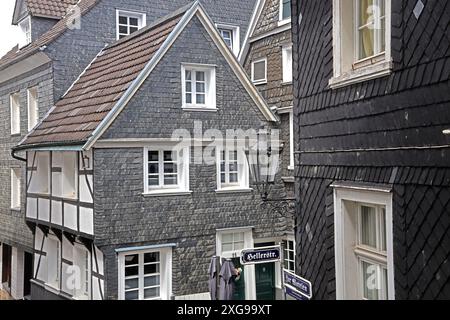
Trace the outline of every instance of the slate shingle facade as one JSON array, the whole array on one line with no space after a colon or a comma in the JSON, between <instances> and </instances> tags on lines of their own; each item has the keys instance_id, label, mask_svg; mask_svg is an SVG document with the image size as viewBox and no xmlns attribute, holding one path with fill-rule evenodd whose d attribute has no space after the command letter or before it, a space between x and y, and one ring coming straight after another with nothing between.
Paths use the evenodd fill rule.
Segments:
<instances>
[{"instance_id":1,"label":"slate shingle facade","mask_svg":"<svg viewBox=\"0 0 450 320\"><path fill-rule=\"evenodd\" d=\"M394 269L395 299L448 299L450 295L450 279L448 260L450 253L450 198L449 137L442 132L450 127L450 90L450 41L449 37L450 3L443 1L423 1L424 9L417 19L413 13L417 1L392 1L392 47L393 69L391 75L337 89L329 89L328 82L333 75L332 24L332 1L312 1L293 1L293 21L301 21L294 25L294 92L297 163L295 174L296 178L297 216L298 272L313 282L314 299L332 299L336 297L333 188L329 186L334 182L385 184L392 186L393 202Z\"/></svg>"}]
</instances>

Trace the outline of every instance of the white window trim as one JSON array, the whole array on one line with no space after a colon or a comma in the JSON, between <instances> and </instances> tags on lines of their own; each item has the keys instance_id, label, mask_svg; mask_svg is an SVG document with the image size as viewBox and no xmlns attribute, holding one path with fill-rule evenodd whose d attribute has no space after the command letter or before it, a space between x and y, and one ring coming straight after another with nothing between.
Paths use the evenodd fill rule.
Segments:
<instances>
[{"instance_id":1,"label":"white window trim","mask_svg":"<svg viewBox=\"0 0 450 320\"><path fill-rule=\"evenodd\" d=\"M240 51L240 30L239 26L232 25L226 24L216 24L217 29L227 29L232 30L233 34L233 46L232 50L233 54L237 57L239 55Z\"/></svg>"},{"instance_id":2,"label":"white window trim","mask_svg":"<svg viewBox=\"0 0 450 320\"><path fill-rule=\"evenodd\" d=\"M293 82L293 69L292 44L290 44L282 47L282 73L283 81L282 79L283 84L289 84ZM291 62L289 66L288 62L288 57L287 53L290 49L291 53ZM289 75L289 71L290 73L290 78Z\"/></svg>"},{"instance_id":3,"label":"white window trim","mask_svg":"<svg viewBox=\"0 0 450 320\"><path fill-rule=\"evenodd\" d=\"M60 273L56 275L57 281L57 283L50 283L49 280L49 253L47 252L46 260L47 262L47 275L45 283L45 285L47 288L49 287L58 292L60 291L61 285L61 262L62 256L61 243L59 239L54 235L50 233L47 237L47 241L50 241L55 242L59 252L58 256L54 257L56 258L56 269L57 273Z\"/></svg>"},{"instance_id":4,"label":"white window trim","mask_svg":"<svg viewBox=\"0 0 450 320\"><path fill-rule=\"evenodd\" d=\"M139 250L122 252L118 254L118 296L119 300L125 300L125 290L124 286L125 278L125 256L129 255L138 254L152 253L157 252L160 254L160 298L152 299L148 300L170 300L172 295L172 247L162 247L160 248Z\"/></svg>"},{"instance_id":5,"label":"white window trim","mask_svg":"<svg viewBox=\"0 0 450 320\"><path fill-rule=\"evenodd\" d=\"M291 22L291 17L289 18L283 19L283 0L279 0L279 13L278 26L281 26L292 23Z\"/></svg>"},{"instance_id":6,"label":"white window trim","mask_svg":"<svg viewBox=\"0 0 450 320\"><path fill-rule=\"evenodd\" d=\"M21 48L26 46L32 42L31 22L31 20L30 16L28 16L18 23L18 24L21 30L24 34L24 40L20 47ZM25 24L28 24L28 35L24 30Z\"/></svg>"},{"instance_id":7,"label":"white window trim","mask_svg":"<svg viewBox=\"0 0 450 320\"><path fill-rule=\"evenodd\" d=\"M153 188L148 185L148 151L163 151L176 150L174 145L156 145L154 146L147 146L143 148L144 152L143 158L144 160L144 196L164 196L189 195L193 193L190 190L189 174L190 160L190 147L185 147L181 148L183 153L182 159L179 158L177 171L178 177L178 185L172 188L166 187L155 187ZM183 172L180 171L180 162L183 167Z\"/></svg>"},{"instance_id":8,"label":"white window trim","mask_svg":"<svg viewBox=\"0 0 450 320\"><path fill-rule=\"evenodd\" d=\"M36 86L27 89L27 111L28 127L28 131L31 131L39 122L39 106L38 87ZM36 95L35 100L36 106L36 110L31 110L31 103L32 91L34 90ZM31 123L31 116L32 112L35 112L36 120L35 124Z\"/></svg>"},{"instance_id":9,"label":"white window trim","mask_svg":"<svg viewBox=\"0 0 450 320\"><path fill-rule=\"evenodd\" d=\"M342 39L341 34L342 32L341 27L342 23L341 14L342 8L341 4L342 0L333 0L333 71L333 77L329 80L329 84L332 89L335 89L389 75L392 71L391 40L391 16L392 12L391 7L391 0L386 0L385 6L386 14L385 22L386 24L385 59L375 64L348 71L342 70L343 67L341 62L343 54L342 50L343 50L341 41ZM351 53L354 54L354 49Z\"/></svg>"},{"instance_id":10,"label":"white window trim","mask_svg":"<svg viewBox=\"0 0 450 320\"><path fill-rule=\"evenodd\" d=\"M267 57L263 57L265 58L258 59L254 61L252 61L251 66L251 78L254 85L259 85L268 83L267 82ZM260 63L258 62L264 62L265 64L265 75L264 79L255 80L254 75L254 67L256 63Z\"/></svg>"},{"instance_id":11,"label":"white window trim","mask_svg":"<svg viewBox=\"0 0 450 320\"><path fill-rule=\"evenodd\" d=\"M139 30L146 26L147 22L146 15L146 13L142 12L131 11L119 9L116 9L116 40L120 40L119 31L119 17L122 13L125 16L138 18L138 30Z\"/></svg>"},{"instance_id":12,"label":"white window trim","mask_svg":"<svg viewBox=\"0 0 450 320\"><path fill-rule=\"evenodd\" d=\"M254 248L253 229L252 227L244 227L240 228L235 228L229 229L217 230L216 235L216 256L227 259L236 258L240 257L241 252L240 250L233 252L222 252L222 237L224 234L237 233L244 233L244 249L250 249ZM256 288L255 269L255 265L244 265L245 281L245 294L246 300L256 300Z\"/></svg>"},{"instance_id":13,"label":"white window trim","mask_svg":"<svg viewBox=\"0 0 450 320\"><path fill-rule=\"evenodd\" d=\"M10 95L10 130L11 136L19 135L21 134L20 107L21 109L20 100L20 96L18 92L17 92ZM17 106L14 102L15 97L17 97ZM15 113L14 108L17 108L17 114Z\"/></svg>"},{"instance_id":14,"label":"white window trim","mask_svg":"<svg viewBox=\"0 0 450 320\"><path fill-rule=\"evenodd\" d=\"M11 173L10 184L11 182L10 189L10 206L12 210L21 210L21 181L20 168L11 168L10 175ZM18 206L16 206L15 199L16 198L17 198Z\"/></svg>"},{"instance_id":15,"label":"white window trim","mask_svg":"<svg viewBox=\"0 0 450 320\"><path fill-rule=\"evenodd\" d=\"M244 150L237 149L238 153L238 185L228 186L223 186L221 180L221 152L225 149L221 146L216 147L216 161L217 183L217 188L216 193L240 193L251 192L254 190L249 187L249 169L248 164L246 160ZM239 172L239 168L243 168L243 172Z\"/></svg>"},{"instance_id":16,"label":"white window trim","mask_svg":"<svg viewBox=\"0 0 450 320\"><path fill-rule=\"evenodd\" d=\"M182 96L182 109L192 111L217 111L216 100L216 66L214 65L203 64L187 63L181 63L181 74ZM201 71L205 72L205 105L190 103L191 104L186 103L186 79L185 74L186 70L197 71ZM192 82L192 89L195 85L195 82ZM194 94L192 94L192 99L194 98ZM209 77L209 83L207 80Z\"/></svg>"},{"instance_id":17,"label":"white window trim","mask_svg":"<svg viewBox=\"0 0 450 320\"><path fill-rule=\"evenodd\" d=\"M336 280L336 298L339 300L349 299L345 295L346 289L344 252L345 240L344 219L344 215L347 214L344 209L343 202L346 201L379 205L385 206L386 210L386 238L387 256L388 278L388 300L395 300L394 271L393 244L393 236L392 193L380 191L378 189L368 190L358 190L349 188L335 187L334 192L334 214L335 242L335 258ZM351 279L356 283L356 279Z\"/></svg>"},{"instance_id":18,"label":"white window trim","mask_svg":"<svg viewBox=\"0 0 450 320\"><path fill-rule=\"evenodd\" d=\"M290 148L290 152L289 156L290 160L288 168L288 170L294 170L295 166L295 157L294 152L295 154L294 141L294 118L293 109L291 109L291 110L289 113L289 130Z\"/></svg>"}]
</instances>

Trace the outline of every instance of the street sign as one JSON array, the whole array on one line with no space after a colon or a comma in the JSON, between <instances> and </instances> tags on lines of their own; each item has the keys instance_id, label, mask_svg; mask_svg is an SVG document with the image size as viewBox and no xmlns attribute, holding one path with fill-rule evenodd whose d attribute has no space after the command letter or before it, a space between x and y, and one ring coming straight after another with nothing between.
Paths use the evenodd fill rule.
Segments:
<instances>
[{"instance_id":1,"label":"street sign","mask_svg":"<svg viewBox=\"0 0 450 320\"><path fill-rule=\"evenodd\" d=\"M313 298L312 297L312 287L311 282L293 273L286 270L284 270L284 283L286 287L291 287L289 288L293 289L309 299Z\"/></svg>"},{"instance_id":2,"label":"street sign","mask_svg":"<svg viewBox=\"0 0 450 320\"><path fill-rule=\"evenodd\" d=\"M308 298L289 286L285 286L285 291L286 295L288 295L297 300L309 300L309 298Z\"/></svg>"},{"instance_id":3,"label":"street sign","mask_svg":"<svg viewBox=\"0 0 450 320\"><path fill-rule=\"evenodd\" d=\"M281 250L280 246L276 246L272 247L268 247L242 250L241 255L241 263L244 265L257 264L275 262L280 262L281 256Z\"/></svg>"}]
</instances>

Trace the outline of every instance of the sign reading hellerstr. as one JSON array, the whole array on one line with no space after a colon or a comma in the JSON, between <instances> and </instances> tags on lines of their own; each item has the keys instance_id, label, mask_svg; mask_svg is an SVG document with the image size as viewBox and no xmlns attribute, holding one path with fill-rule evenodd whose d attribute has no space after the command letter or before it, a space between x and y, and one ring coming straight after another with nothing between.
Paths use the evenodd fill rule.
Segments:
<instances>
[{"instance_id":1,"label":"sign reading hellerstr.","mask_svg":"<svg viewBox=\"0 0 450 320\"><path fill-rule=\"evenodd\" d=\"M284 270L284 283L285 287L289 289L289 291L292 291L292 289L308 299L312 299L312 287L311 282L293 273L286 270ZM286 293L288 293L287 291L286 289Z\"/></svg>"},{"instance_id":2,"label":"sign reading hellerstr.","mask_svg":"<svg viewBox=\"0 0 450 320\"><path fill-rule=\"evenodd\" d=\"M243 265L254 264L274 262L279 262L281 257L281 249L278 245L274 247L269 247L243 250L241 254L241 262Z\"/></svg>"}]
</instances>

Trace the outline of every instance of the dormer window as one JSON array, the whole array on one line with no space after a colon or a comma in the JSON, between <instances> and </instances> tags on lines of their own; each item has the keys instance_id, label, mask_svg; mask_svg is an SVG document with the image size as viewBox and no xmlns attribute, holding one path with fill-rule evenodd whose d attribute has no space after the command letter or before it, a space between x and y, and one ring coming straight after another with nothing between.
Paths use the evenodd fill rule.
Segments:
<instances>
[{"instance_id":1,"label":"dormer window","mask_svg":"<svg viewBox=\"0 0 450 320\"><path fill-rule=\"evenodd\" d=\"M30 17L26 17L26 18L22 20L19 24L19 26L23 33L23 35L21 43L18 45L21 47L23 47L31 43L32 39L31 32L31 21Z\"/></svg>"},{"instance_id":2,"label":"dormer window","mask_svg":"<svg viewBox=\"0 0 450 320\"><path fill-rule=\"evenodd\" d=\"M146 15L143 13L133 12L129 11L117 10L117 39L120 39L129 35L137 31L142 28L146 26Z\"/></svg>"},{"instance_id":3,"label":"dormer window","mask_svg":"<svg viewBox=\"0 0 450 320\"><path fill-rule=\"evenodd\" d=\"M240 48L240 42L239 27L230 25L218 24L217 27L223 39L227 45L236 56L240 55L239 54Z\"/></svg>"}]
</instances>

